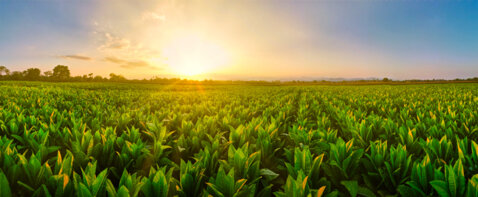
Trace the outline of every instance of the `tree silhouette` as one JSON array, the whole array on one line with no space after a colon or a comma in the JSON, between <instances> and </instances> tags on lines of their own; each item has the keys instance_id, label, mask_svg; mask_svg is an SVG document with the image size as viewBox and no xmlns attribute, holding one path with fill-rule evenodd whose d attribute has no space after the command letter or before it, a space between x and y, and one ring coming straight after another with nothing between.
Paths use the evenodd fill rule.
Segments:
<instances>
[{"instance_id":1,"label":"tree silhouette","mask_svg":"<svg viewBox=\"0 0 478 197\"><path fill-rule=\"evenodd\" d=\"M5 75L9 75L10 71L4 66L0 66L0 77L4 75L1 73L5 73Z\"/></svg>"},{"instance_id":2,"label":"tree silhouette","mask_svg":"<svg viewBox=\"0 0 478 197\"><path fill-rule=\"evenodd\" d=\"M22 80L24 77L22 72L18 71L13 71L10 75L10 79L15 80Z\"/></svg>"},{"instance_id":3,"label":"tree silhouette","mask_svg":"<svg viewBox=\"0 0 478 197\"><path fill-rule=\"evenodd\" d=\"M64 81L70 78L70 71L68 67L68 66L61 65L57 65L53 70L53 72L52 77L57 80Z\"/></svg>"},{"instance_id":4,"label":"tree silhouette","mask_svg":"<svg viewBox=\"0 0 478 197\"><path fill-rule=\"evenodd\" d=\"M121 75L117 75L113 73L110 73L110 79L108 80L116 82L124 81L128 80L123 76Z\"/></svg>"},{"instance_id":5,"label":"tree silhouette","mask_svg":"<svg viewBox=\"0 0 478 197\"><path fill-rule=\"evenodd\" d=\"M105 81L105 79L101 76L98 75L94 77L93 80L96 81Z\"/></svg>"},{"instance_id":6,"label":"tree silhouette","mask_svg":"<svg viewBox=\"0 0 478 197\"><path fill-rule=\"evenodd\" d=\"M26 70L23 73L26 80L39 80L40 78L41 70L37 68L30 68Z\"/></svg>"},{"instance_id":7,"label":"tree silhouette","mask_svg":"<svg viewBox=\"0 0 478 197\"><path fill-rule=\"evenodd\" d=\"M44 74L45 77L51 77L53 74L53 72L51 71L45 71Z\"/></svg>"}]
</instances>

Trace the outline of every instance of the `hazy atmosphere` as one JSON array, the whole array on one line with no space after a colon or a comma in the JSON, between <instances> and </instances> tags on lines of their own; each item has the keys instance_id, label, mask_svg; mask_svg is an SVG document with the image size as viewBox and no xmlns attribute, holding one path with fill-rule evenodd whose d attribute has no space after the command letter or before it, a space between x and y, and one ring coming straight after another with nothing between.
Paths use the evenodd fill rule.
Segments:
<instances>
[{"instance_id":1,"label":"hazy atmosphere","mask_svg":"<svg viewBox=\"0 0 478 197\"><path fill-rule=\"evenodd\" d=\"M331 197L478 197L478 1L412 0L190 0L0 0L0 197L50 197Z\"/></svg>"},{"instance_id":2,"label":"hazy atmosphere","mask_svg":"<svg viewBox=\"0 0 478 197\"><path fill-rule=\"evenodd\" d=\"M204 3L197 1L61 1L51 0L47 1L0 1L0 63L13 71L36 67L43 71L50 70L57 64L69 66L72 75L92 74L106 76L113 72L132 79L150 78L154 76L199 79L311 79L327 77L355 78L388 77L395 79L448 79L474 77L478 75L478 2L474 1L287 1L208 1Z\"/></svg>"}]
</instances>

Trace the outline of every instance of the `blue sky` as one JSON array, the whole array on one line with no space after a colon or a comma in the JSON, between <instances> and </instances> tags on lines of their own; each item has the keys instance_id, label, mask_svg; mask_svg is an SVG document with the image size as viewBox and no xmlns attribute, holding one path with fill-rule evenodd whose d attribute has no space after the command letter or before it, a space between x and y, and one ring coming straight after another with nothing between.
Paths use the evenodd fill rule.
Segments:
<instances>
[{"instance_id":1,"label":"blue sky","mask_svg":"<svg viewBox=\"0 0 478 197\"><path fill-rule=\"evenodd\" d=\"M478 76L478 1L286 1L139 1L56 1L5 1L0 1L0 65L5 65L11 70L22 70L32 67L38 67L44 71L52 69L57 64L68 65L74 75L93 73L105 76L112 72L131 78L148 78L153 76L228 79L279 79L325 77L389 77L397 79L428 78L465 78Z\"/></svg>"}]
</instances>

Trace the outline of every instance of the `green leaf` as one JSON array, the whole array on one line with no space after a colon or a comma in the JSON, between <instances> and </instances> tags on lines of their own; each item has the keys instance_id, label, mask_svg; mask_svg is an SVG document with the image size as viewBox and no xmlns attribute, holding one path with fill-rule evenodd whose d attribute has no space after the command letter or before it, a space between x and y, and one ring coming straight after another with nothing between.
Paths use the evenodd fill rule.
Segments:
<instances>
[{"instance_id":1,"label":"green leaf","mask_svg":"<svg viewBox=\"0 0 478 197\"><path fill-rule=\"evenodd\" d=\"M448 185L445 181L437 180L433 180L435 181L430 181L430 183L432 186L437 192L441 197L450 197L450 194L448 190Z\"/></svg>"},{"instance_id":2,"label":"green leaf","mask_svg":"<svg viewBox=\"0 0 478 197\"><path fill-rule=\"evenodd\" d=\"M105 169L99 174L93 182L92 185L92 195L95 196L97 195L99 191L105 184L107 179L106 177L107 173L107 169Z\"/></svg>"},{"instance_id":3,"label":"green leaf","mask_svg":"<svg viewBox=\"0 0 478 197\"><path fill-rule=\"evenodd\" d=\"M397 189L397 190L401 196L417 196L416 192L410 187L403 185L399 185Z\"/></svg>"},{"instance_id":4,"label":"green leaf","mask_svg":"<svg viewBox=\"0 0 478 197\"><path fill-rule=\"evenodd\" d=\"M35 191L35 189L24 183L20 181L17 181L18 184L22 186L31 191Z\"/></svg>"},{"instance_id":5,"label":"green leaf","mask_svg":"<svg viewBox=\"0 0 478 197\"><path fill-rule=\"evenodd\" d=\"M349 193L352 197L356 197L359 189L358 182L356 181L341 181L341 184L344 185L349 192Z\"/></svg>"},{"instance_id":6,"label":"green leaf","mask_svg":"<svg viewBox=\"0 0 478 197\"><path fill-rule=\"evenodd\" d=\"M118 197L129 197L130 195L128 190L124 185L122 186L118 189L117 196Z\"/></svg>"},{"instance_id":7,"label":"green leaf","mask_svg":"<svg viewBox=\"0 0 478 197\"><path fill-rule=\"evenodd\" d=\"M108 180L106 185L106 189L109 195L109 196L113 197L117 196L116 188L115 187L111 181L109 180Z\"/></svg>"},{"instance_id":8,"label":"green leaf","mask_svg":"<svg viewBox=\"0 0 478 197\"><path fill-rule=\"evenodd\" d=\"M0 170L0 197L10 197L12 196L9 184L7 179L4 173Z\"/></svg>"},{"instance_id":9,"label":"green leaf","mask_svg":"<svg viewBox=\"0 0 478 197\"><path fill-rule=\"evenodd\" d=\"M80 183L79 186L77 193L79 197L91 197L94 195L91 195L91 194L87 186L86 186L82 183Z\"/></svg>"},{"instance_id":10,"label":"green leaf","mask_svg":"<svg viewBox=\"0 0 478 197\"><path fill-rule=\"evenodd\" d=\"M456 197L457 195L457 190L456 177L455 173L451 167L447 166L445 170L447 178L446 180L448 181L448 191L449 191L451 196Z\"/></svg>"},{"instance_id":11,"label":"green leaf","mask_svg":"<svg viewBox=\"0 0 478 197\"><path fill-rule=\"evenodd\" d=\"M361 196L368 197L376 197L376 195L369 189L365 187L361 187L359 186L357 193L361 195Z\"/></svg>"},{"instance_id":12,"label":"green leaf","mask_svg":"<svg viewBox=\"0 0 478 197\"><path fill-rule=\"evenodd\" d=\"M273 185L268 185L268 186L262 189L257 195L257 197L267 197L272 196L272 191L271 189Z\"/></svg>"},{"instance_id":13,"label":"green leaf","mask_svg":"<svg viewBox=\"0 0 478 197\"><path fill-rule=\"evenodd\" d=\"M215 196L222 196L220 197L225 196L219 191L219 187L218 189L214 184L210 183L206 183L208 187L209 186L215 194Z\"/></svg>"},{"instance_id":14,"label":"green leaf","mask_svg":"<svg viewBox=\"0 0 478 197\"><path fill-rule=\"evenodd\" d=\"M237 181L235 185L235 193L239 193L239 192L245 184L247 181L247 179L241 179Z\"/></svg>"},{"instance_id":15,"label":"green leaf","mask_svg":"<svg viewBox=\"0 0 478 197\"><path fill-rule=\"evenodd\" d=\"M268 179L269 181L274 179L278 177L280 175L276 173L271 170L270 170L266 168L260 170L260 175L266 177L267 181Z\"/></svg>"}]
</instances>

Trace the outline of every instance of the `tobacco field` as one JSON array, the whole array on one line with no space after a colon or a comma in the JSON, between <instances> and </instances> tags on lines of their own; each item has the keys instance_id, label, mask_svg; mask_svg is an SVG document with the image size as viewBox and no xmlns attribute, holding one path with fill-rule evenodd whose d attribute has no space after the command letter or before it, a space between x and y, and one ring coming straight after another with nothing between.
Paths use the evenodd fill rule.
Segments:
<instances>
[{"instance_id":1,"label":"tobacco field","mask_svg":"<svg viewBox=\"0 0 478 197\"><path fill-rule=\"evenodd\" d=\"M15 196L161 196L226 196L262 196L296 197L309 196L478 196L478 84L381 85L345 86L267 86L241 85L165 85L143 84L16 82L0 82L0 197Z\"/></svg>"}]
</instances>

